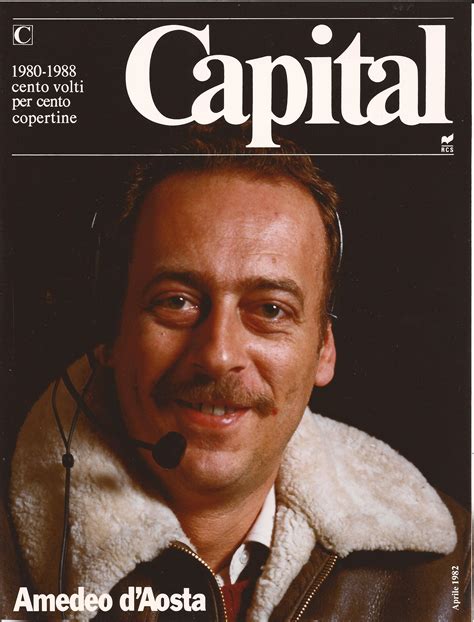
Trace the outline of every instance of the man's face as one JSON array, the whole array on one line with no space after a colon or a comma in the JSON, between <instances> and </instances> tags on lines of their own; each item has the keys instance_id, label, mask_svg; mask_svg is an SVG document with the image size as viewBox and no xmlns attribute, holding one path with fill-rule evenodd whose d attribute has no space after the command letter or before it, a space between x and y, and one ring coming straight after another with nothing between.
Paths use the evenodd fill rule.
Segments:
<instances>
[{"instance_id":1,"label":"man's face","mask_svg":"<svg viewBox=\"0 0 474 622\"><path fill-rule=\"evenodd\" d=\"M321 312L325 255L324 228L316 205L310 194L291 181L255 179L245 174L226 172L184 173L168 178L153 188L143 204L137 226L119 334L115 342L111 358L125 424L131 437L153 443L169 431L181 432L189 444L179 468L168 472L155 465L147 452L144 458L172 494L174 485L206 491L261 485L276 473L284 449L301 418L313 386L326 384L332 377L335 354L330 327L321 341Z\"/></svg>"}]
</instances>

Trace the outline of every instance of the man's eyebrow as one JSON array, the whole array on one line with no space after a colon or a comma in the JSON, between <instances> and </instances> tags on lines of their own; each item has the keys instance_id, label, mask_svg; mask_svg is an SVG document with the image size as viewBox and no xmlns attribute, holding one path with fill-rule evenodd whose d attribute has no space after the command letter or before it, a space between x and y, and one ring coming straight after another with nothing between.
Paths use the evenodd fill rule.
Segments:
<instances>
[{"instance_id":1,"label":"man's eyebrow","mask_svg":"<svg viewBox=\"0 0 474 622\"><path fill-rule=\"evenodd\" d=\"M158 269L154 276L146 285L143 293L146 294L150 288L164 280L171 280L176 281L197 289L206 289L206 280L202 275L197 272L188 270L177 270L162 268L164 269Z\"/></svg>"},{"instance_id":2,"label":"man's eyebrow","mask_svg":"<svg viewBox=\"0 0 474 622\"><path fill-rule=\"evenodd\" d=\"M249 277L238 281L237 288L241 290L265 291L274 290L278 290L287 292L294 296L303 309L305 296L301 288L293 279L287 278L257 277ZM209 279L200 273L190 270L176 270L163 268L158 270L151 280L147 284L144 289L144 295L155 285L165 280L171 280L176 281L197 289L204 290L209 289Z\"/></svg>"},{"instance_id":3,"label":"man's eyebrow","mask_svg":"<svg viewBox=\"0 0 474 622\"><path fill-rule=\"evenodd\" d=\"M260 290L264 291L273 290L278 290L287 292L293 295L298 301L302 308L304 306L304 301L305 297L303 292L299 285L292 279L286 278L254 277L250 277L242 281L242 284L245 289Z\"/></svg>"}]
</instances>

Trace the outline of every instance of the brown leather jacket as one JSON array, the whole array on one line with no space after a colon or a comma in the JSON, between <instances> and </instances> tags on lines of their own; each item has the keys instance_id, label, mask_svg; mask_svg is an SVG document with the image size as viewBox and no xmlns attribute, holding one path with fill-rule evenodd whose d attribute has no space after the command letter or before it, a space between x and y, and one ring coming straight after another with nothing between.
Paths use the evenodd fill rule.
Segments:
<instances>
[{"instance_id":1,"label":"brown leather jacket","mask_svg":"<svg viewBox=\"0 0 474 622\"><path fill-rule=\"evenodd\" d=\"M469 621L470 617L470 549L468 513L448 496L442 496L455 519L458 535L458 544L454 552L446 556L425 553L365 551L350 554L347 558L341 559L318 545L271 615L269 622L429 622ZM97 617L97 621L136 622L191 620L198 622L224 622L225 610L219 588L211 573L194 558L173 547L153 563L143 565L118 585L114 591L118 595L126 591L129 585L155 585L156 592L181 593L184 586L192 586L191 592L206 594L207 610L205 614L191 613L181 618L176 614L124 613L118 607L111 612Z\"/></svg>"},{"instance_id":2,"label":"brown leather jacket","mask_svg":"<svg viewBox=\"0 0 474 622\"><path fill-rule=\"evenodd\" d=\"M444 622L470 619L470 523L468 513L449 497L442 495L453 516L458 534L458 544L450 555L438 555L429 553L366 551L355 552L343 559L337 559L334 564L331 555L317 546L310 559L290 587L287 593L271 615L270 622L290 621L353 622Z\"/></svg>"},{"instance_id":3,"label":"brown leather jacket","mask_svg":"<svg viewBox=\"0 0 474 622\"><path fill-rule=\"evenodd\" d=\"M318 545L271 615L269 622L433 622L466 621L470 619L470 522L467 512L451 499L443 494L443 499L453 515L458 535L458 545L450 555L439 555L427 553L367 551L355 552L342 559ZM111 593L115 604L111 611L96 616L96 622L179 622L225 622L226 616L222 595L213 575L185 546L172 546L152 562L141 564L118 584ZM191 594L202 593L206 598L206 612L181 613L123 612L118 605L120 595L127 592L129 586L152 586L155 593L182 593L184 587L189 587ZM0 588L1 618L13 618L12 604L18 588L27 583L20 579L19 566L12 538L2 538ZM8 535L6 516L1 515L3 534ZM38 620L41 616L35 615L30 620Z\"/></svg>"}]
</instances>

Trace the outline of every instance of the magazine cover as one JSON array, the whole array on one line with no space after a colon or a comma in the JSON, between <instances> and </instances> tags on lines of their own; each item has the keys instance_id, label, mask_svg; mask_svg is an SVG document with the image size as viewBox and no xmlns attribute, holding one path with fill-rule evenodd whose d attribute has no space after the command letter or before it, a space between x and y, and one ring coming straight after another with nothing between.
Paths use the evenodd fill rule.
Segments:
<instances>
[{"instance_id":1,"label":"magazine cover","mask_svg":"<svg viewBox=\"0 0 474 622\"><path fill-rule=\"evenodd\" d=\"M471 9L465 2L221 2L0 2L1 46L1 387L1 477L0 620L220 621L469 621L470 346Z\"/></svg>"}]
</instances>

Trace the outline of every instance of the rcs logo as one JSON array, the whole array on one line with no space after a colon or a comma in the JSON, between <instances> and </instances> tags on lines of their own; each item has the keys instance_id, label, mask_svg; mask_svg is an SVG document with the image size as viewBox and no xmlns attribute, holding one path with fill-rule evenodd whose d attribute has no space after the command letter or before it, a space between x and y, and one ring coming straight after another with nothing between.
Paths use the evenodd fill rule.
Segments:
<instances>
[{"instance_id":1,"label":"rcs logo","mask_svg":"<svg viewBox=\"0 0 474 622\"><path fill-rule=\"evenodd\" d=\"M33 25L21 24L14 24L13 27L13 31L12 35L13 39L13 45L33 45Z\"/></svg>"},{"instance_id":2,"label":"rcs logo","mask_svg":"<svg viewBox=\"0 0 474 622\"><path fill-rule=\"evenodd\" d=\"M442 136L441 139L441 153L454 153L454 144L452 144L454 140L454 133L448 136Z\"/></svg>"}]
</instances>

